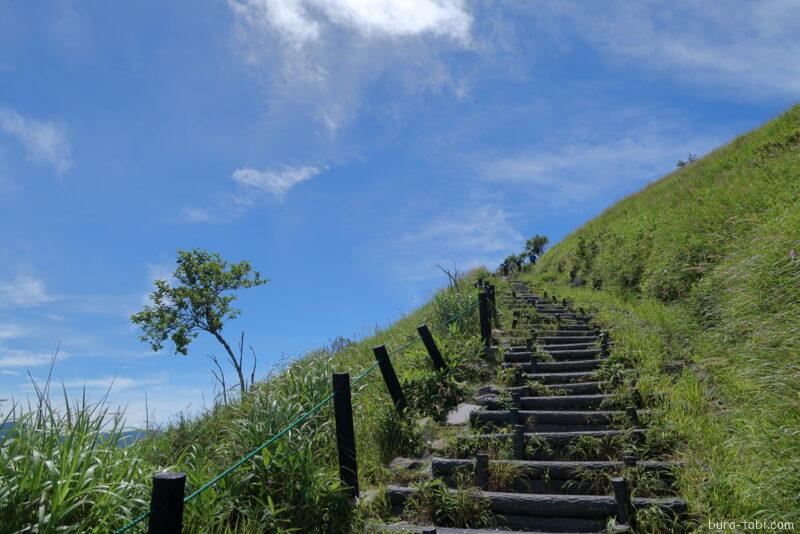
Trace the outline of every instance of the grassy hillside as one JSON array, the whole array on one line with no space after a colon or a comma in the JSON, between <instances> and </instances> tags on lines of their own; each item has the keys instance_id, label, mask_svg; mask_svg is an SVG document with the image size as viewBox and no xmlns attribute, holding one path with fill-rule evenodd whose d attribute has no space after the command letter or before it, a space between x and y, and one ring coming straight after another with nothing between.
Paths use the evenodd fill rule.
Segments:
<instances>
[{"instance_id":1,"label":"grassy hillside","mask_svg":"<svg viewBox=\"0 0 800 534\"><path fill-rule=\"evenodd\" d=\"M216 406L198 418L178 420L129 448L116 447L124 421L105 404L79 399L66 411L56 409L61 392L49 392L49 384L40 386L39 401L7 413L18 422L0 442L0 524L3 532L111 532L148 508L151 475L165 468L187 472L187 495L248 453L330 394L332 372L350 372L352 379L374 363L373 346L385 343L390 351L418 338L415 327L423 323L438 325L477 302L476 271L461 281L458 288L447 288L434 295L430 302L375 335L359 341L336 339L329 347L313 351L254 387L243 399ZM328 533L363 532L371 510L352 510L339 486L332 407L327 406L187 505L184 518L185 532L221 533L292 532ZM392 358L415 416L430 416L433 422L465 395L467 380L481 373L479 356L482 346L477 331L477 310L472 310L434 333L442 352L455 368L449 376L436 375L421 343L412 344ZM411 454L424 445L422 428L397 416L377 368L354 387L353 399L360 481L364 488L381 486L387 479L386 462L400 454ZM129 532L146 532L146 520Z\"/></svg>"},{"instance_id":2,"label":"grassy hillside","mask_svg":"<svg viewBox=\"0 0 800 534\"><path fill-rule=\"evenodd\" d=\"M800 106L796 106L776 119L654 183L605 211L546 253L534 269L523 275L541 287L560 286L557 291L599 311L600 319L611 327L618 347L640 368L640 384L653 406L665 409L656 417L679 457L687 461L680 483L694 510L703 518L718 519L767 518L800 520Z\"/></svg>"}]
</instances>

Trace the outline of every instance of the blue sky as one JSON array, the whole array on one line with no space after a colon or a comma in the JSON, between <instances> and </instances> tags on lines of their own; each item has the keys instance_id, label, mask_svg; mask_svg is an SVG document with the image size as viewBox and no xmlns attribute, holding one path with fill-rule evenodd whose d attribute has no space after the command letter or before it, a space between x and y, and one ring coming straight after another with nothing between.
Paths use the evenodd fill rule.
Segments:
<instances>
[{"instance_id":1,"label":"blue sky","mask_svg":"<svg viewBox=\"0 0 800 534\"><path fill-rule=\"evenodd\" d=\"M144 396L160 422L182 409L196 410L213 395L207 354L220 348L201 336L186 357L149 353L128 318L142 306L155 278L169 276L177 249L208 248L232 260L249 259L271 282L242 296L243 316L226 328L232 338L243 329L267 367L340 335L360 336L422 303L445 279L436 266L494 266L533 233L544 233L556 241L610 204L669 171L690 152L701 155L769 119L796 102L800 89L800 5L795 1L724 2L560 2L428 0L221 0L184 2L6 2L0 5L0 397L22 398L31 391L27 376L44 377L52 348L61 343L55 374L72 391L99 396L116 376L111 402L127 405L132 425L144 420Z\"/></svg>"}]
</instances>

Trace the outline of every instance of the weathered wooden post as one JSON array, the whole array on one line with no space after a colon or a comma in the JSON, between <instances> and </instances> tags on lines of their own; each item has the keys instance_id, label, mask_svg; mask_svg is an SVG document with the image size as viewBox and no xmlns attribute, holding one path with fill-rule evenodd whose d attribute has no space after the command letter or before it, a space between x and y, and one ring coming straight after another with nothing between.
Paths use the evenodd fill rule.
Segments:
<instances>
[{"instance_id":1,"label":"weathered wooden post","mask_svg":"<svg viewBox=\"0 0 800 534\"><path fill-rule=\"evenodd\" d=\"M373 351L378 362L381 373L390 395L397 410L402 410L407 406L407 402L385 346L381 345L374 348Z\"/></svg>"},{"instance_id":2,"label":"weathered wooden post","mask_svg":"<svg viewBox=\"0 0 800 534\"><path fill-rule=\"evenodd\" d=\"M481 337L484 343L484 347L489 348L491 345L491 321L490 317L488 297L484 291L479 294L479 316Z\"/></svg>"},{"instance_id":3,"label":"weathered wooden post","mask_svg":"<svg viewBox=\"0 0 800 534\"><path fill-rule=\"evenodd\" d=\"M626 409L626 414L630 421L633 427L638 427L640 423L638 416L637 409L635 406L628 406Z\"/></svg>"},{"instance_id":4,"label":"weathered wooden post","mask_svg":"<svg viewBox=\"0 0 800 534\"><path fill-rule=\"evenodd\" d=\"M609 356L609 337L607 332L602 332L600 335L601 355L605 357Z\"/></svg>"},{"instance_id":5,"label":"weathered wooden post","mask_svg":"<svg viewBox=\"0 0 800 534\"><path fill-rule=\"evenodd\" d=\"M489 486L488 459L488 455L484 453L477 453L475 463L474 479L475 485L482 490L487 490Z\"/></svg>"},{"instance_id":6,"label":"weathered wooden post","mask_svg":"<svg viewBox=\"0 0 800 534\"><path fill-rule=\"evenodd\" d=\"M634 467L637 465L638 461L637 456L632 454L627 454L623 456L623 463L625 467Z\"/></svg>"},{"instance_id":7,"label":"weathered wooden post","mask_svg":"<svg viewBox=\"0 0 800 534\"><path fill-rule=\"evenodd\" d=\"M486 288L488 296L490 308L490 315L494 324L498 324L499 315L496 304L496 295L495 286L492 284L487 284Z\"/></svg>"},{"instance_id":8,"label":"weathered wooden post","mask_svg":"<svg viewBox=\"0 0 800 534\"><path fill-rule=\"evenodd\" d=\"M563 298L562 301L562 306L563 308L567 308L568 304L568 302L567 298Z\"/></svg>"},{"instance_id":9,"label":"weathered wooden post","mask_svg":"<svg viewBox=\"0 0 800 534\"><path fill-rule=\"evenodd\" d=\"M351 498L357 498L359 494L359 486L357 470L356 444L354 430L350 380L350 375L346 373L334 373L332 382L334 395L334 410L340 481L348 491Z\"/></svg>"},{"instance_id":10,"label":"weathered wooden post","mask_svg":"<svg viewBox=\"0 0 800 534\"><path fill-rule=\"evenodd\" d=\"M645 408L644 407L644 400L638 388L634 388L633 391L633 397L634 405L639 409Z\"/></svg>"},{"instance_id":11,"label":"weathered wooden post","mask_svg":"<svg viewBox=\"0 0 800 534\"><path fill-rule=\"evenodd\" d=\"M515 424L513 428L513 438L514 458L520 460L525 460L525 443L524 426L519 424Z\"/></svg>"},{"instance_id":12,"label":"weathered wooden post","mask_svg":"<svg viewBox=\"0 0 800 534\"><path fill-rule=\"evenodd\" d=\"M629 526L635 529L635 511L631 499L627 481L622 477L615 477L611 479L617 507L617 519L620 524Z\"/></svg>"},{"instance_id":13,"label":"weathered wooden post","mask_svg":"<svg viewBox=\"0 0 800 534\"><path fill-rule=\"evenodd\" d=\"M509 411L509 417L511 426L512 425L516 425L520 424L519 411L520 410L516 407L512 407Z\"/></svg>"},{"instance_id":14,"label":"weathered wooden post","mask_svg":"<svg viewBox=\"0 0 800 534\"><path fill-rule=\"evenodd\" d=\"M424 324L417 327L417 330L430 357L436 370L440 371L449 367L443 358L427 325Z\"/></svg>"},{"instance_id":15,"label":"weathered wooden post","mask_svg":"<svg viewBox=\"0 0 800 534\"><path fill-rule=\"evenodd\" d=\"M184 495L186 476L184 472L161 472L152 477L152 488L148 529L148 534L181 534L184 505Z\"/></svg>"}]
</instances>

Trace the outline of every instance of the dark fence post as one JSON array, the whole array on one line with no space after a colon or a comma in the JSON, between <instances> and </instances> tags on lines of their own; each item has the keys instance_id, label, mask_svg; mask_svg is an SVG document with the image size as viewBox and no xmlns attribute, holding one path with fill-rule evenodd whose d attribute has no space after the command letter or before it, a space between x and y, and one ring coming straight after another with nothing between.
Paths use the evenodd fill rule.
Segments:
<instances>
[{"instance_id":1,"label":"dark fence post","mask_svg":"<svg viewBox=\"0 0 800 534\"><path fill-rule=\"evenodd\" d=\"M630 421L633 427L638 427L640 423L638 416L637 408L634 406L627 406L626 409L626 414Z\"/></svg>"},{"instance_id":2,"label":"dark fence post","mask_svg":"<svg viewBox=\"0 0 800 534\"><path fill-rule=\"evenodd\" d=\"M488 298L486 292L481 292L479 295L479 313L481 337L486 348L491 347L491 325L489 311Z\"/></svg>"},{"instance_id":3,"label":"dark fence post","mask_svg":"<svg viewBox=\"0 0 800 534\"><path fill-rule=\"evenodd\" d=\"M525 437L524 433L525 427L519 424L513 425L513 441L514 455L515 459L521 460L525 460Z\"/></svg>"},{"instance_id":4,"label":"dark fence post","mask_svg":"<svg viewBox=\"0 0 800 534\"><path fill-rule=\"evenodd\" d=\"M407 406L406 400L387 351L385 345L381 345L374 348L373 351L378 362L380 370L396 409L401 410Z\"/></svg>"},{"instance_id":5,"label":"dark fence post","mask_svg":"<svg viewBox=\"0 0 800 534\"><path fill-rule=\"evenodd\" d=\"M617 518L620 524L629 526L635 529L635 511L631 499L627 481L622 477L616 477L611 479L617 507Z\"/></svg>"},{"instance_id":6,"label":"dark fence post","mask_svg":"<svg viewBox=\"0 0 800 534\"><path fill-rule=\"evenodd\" d=\"M491 309L491 316L496 324L498 322L499 316L496 304L496 295L495 286L492 284L488 284L487 287L488 296Z\"/></svg>"},{"instance_id":7,"label":"dark fence post","mask_svg":"<svg viewBox=\"0 0 800 534\"><path fill-rule=\"evenodd\" d=\"M443 358L427 325L424 324L417 327L417 330L432 361L436 370L440 371L448 368L447 364Z\"/></svg>"},{"instance_id":8,"label":"dark fence post","mask_svg":"<svg viewBox=\"0 0 800 534\"><path fill-rule=\"evenodd\" d=\"M476 456L475 462L474 481L476 486L482 490L487 490L489 486L488 459L488 455L484 453L478 453Z\"/></svg>"},{"instance_id":9,"label":"dark fence post","mask_svg":"<svg viewBox=\"0 0 800 534\"><path fill-rule=\"evenodd\" d=\"M357 470L356 444L354 430L350 380L350 375L346 373L334 373L332 382L334 395L334 409L340 480L347 489L351 498L357 498L359 494L359 486Z\"/></svg>"},{"instance_id":10,"label":"dark fence post","mask_svg":"<svg viewBox=\"0 0 800 534\"><path fill-rule=\"evenodd\" d=\"M186 478L185 472L163 472L154 475L152 480L153 484L151 496L150 511L148 530L148 534L181 534L184 504L184 494Z\"/></svg>"}]
</instances>

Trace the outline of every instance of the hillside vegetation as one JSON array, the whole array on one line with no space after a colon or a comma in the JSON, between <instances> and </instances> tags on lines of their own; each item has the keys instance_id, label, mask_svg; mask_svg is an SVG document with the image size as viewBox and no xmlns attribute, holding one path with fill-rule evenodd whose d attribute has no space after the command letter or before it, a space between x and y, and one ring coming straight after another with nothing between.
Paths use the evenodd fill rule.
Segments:
<instances>
[{"instance_id":1,"label":"hillside vegetation","mask_svg":"<svg viewBox=\"0 0 800 534\"><path fill-rule=\"evenodd\" d=\"M481 371L480 354L483 347L477 329L477 289L473 286L481 269L436 293L426 305L360 341L338 338L327 347L311 351L253 387L240 399L211 407L197 418L181 417L127 448L116 446L123 436L124 414L111 409L104 399L73 399L68 410L57 409L62 391L50 392L50 382L36 386L37 400L0 414L0 423L16 422L0 442L0 523L2 532L112 532L148 509L152 474L164 469L187 472L187 495L270 438L331 394L333 372L349 372L353 380L376 362L371 348L384 343L389 351L408 346L391 357L412 409L407 418L397 415L377 368L352 388L360 482L364 489L383 486L388 478L387 462L398 455L413 454L425 446L422 428L411 422L411 415L431 418L432 426L467 393L467 382ZM184 520L185 532L221 533L292 532L317 533L364 532L373 515L373 510L353 510L339 482L335 431L330 403L186 505ZM446 376L433 371L431 361L417 335L416 327L423 323L442 326L433 333L444 357L449 360L454 370ZM145 532L146 520L127 532Z\"/></svg>"},{"instance_id":2,"label":"hillside vegetation","mask_svg":"<svg viewBox=\"0 0 800 534\"><path fill-rule=\"evenodd\" d=\"M593 308L612 331L617 350L628 354L639 374L640 388L656 412L665 440L670 441L676 456L687 462L679 477L682 489L696 513L705 520L757 518L800 521L800 106L796 106L776 119L702 158L681 168L606 210L547 252L523 277L543 288L557 286L559 293L575 298L577 304Z\"/></svg>"}]
</instances>

